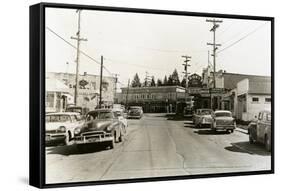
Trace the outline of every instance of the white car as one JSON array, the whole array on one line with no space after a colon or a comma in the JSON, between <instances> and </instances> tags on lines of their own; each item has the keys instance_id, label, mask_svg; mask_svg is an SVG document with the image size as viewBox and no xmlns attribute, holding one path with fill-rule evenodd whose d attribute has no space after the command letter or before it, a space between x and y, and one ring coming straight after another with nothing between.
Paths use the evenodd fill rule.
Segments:
<instances>
[{"instance_id":1,"label":"white car","mask_svg":"<svg viewBox=\"0 0 281 191\"><path fill-rule=\"evenodd\" d=\"M126 117L125 118L123 109L113 109L113 113L114 112L117 114L119 121L123 123L125 128L129 126L128 125Z\"/></svg>"},{"instance_id":2,"label":"white car","mask_svg":"<svg viewBox=\"0 0 281 191\"><path fill-rule=\"evenodd\" d=\"M67 145L69 145L74 136L74 129L83 125L83 122L82 117L80 113L72 112L59 112L57 113L52 113L46 114L45 121L45 140L46 144L57 143L63 143Z\"/></svg>"},{"instance_id":3,"label":"white car","mask_svg":"<svg viewBox=\"0 0 281 191\"><path fill-rule=\"evenodd\" d=\"M230 111L224 110L217 110L219 111L215 111L213 117L213 123L211 127L213 131L220 130L226 130L228 132L233 133L235 128L236 128L236 122L234 118L232 117L232 113Z\"/></svg>"}]
</instances>

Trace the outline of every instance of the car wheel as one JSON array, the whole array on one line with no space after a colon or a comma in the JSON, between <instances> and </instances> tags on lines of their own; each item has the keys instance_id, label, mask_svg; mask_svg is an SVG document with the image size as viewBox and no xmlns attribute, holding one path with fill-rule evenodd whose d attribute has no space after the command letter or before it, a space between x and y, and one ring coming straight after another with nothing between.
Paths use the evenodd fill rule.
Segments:
<instances>
[{"instance_id":1,"label":"car wheel","mask_svg":"<svg viewBox=\"0 0 281 191\"><path fill-rule=\"evenodd\" d=\"M66 146L67 146L71 144L71 136L70 132L67 132L66 134L65 141L64 142Z\"/></svg>"},{"instance_id":2,"label":"car wheel","mask_svg":"<svg viewBox=\"0 0 281 191\"><path fill-rule=\"evenodd\" d=\"M249 136L249 143L252 144L254 143L254 141L250 133Z\"/></svg>"},{"instance_id":3,"label":"car wheel","mask_svg":"<svg viewBox=\"0 0 281 191\"><path fill-rule=\"evenodd\" d=\"M266 134L265 139L265 147L267 151L271 151L271 145L270 140Z\"/></svg>"},{"instance_id":4,"label":"car wheel","mask_svg":"<svg viewBox=\"0 0 281 191\"><path fill-rule=\"evenodd\" d=\"M110 149L113 149L115 146L115 140L111 140L113 141L110 141L109 146Z\"/></svg>"}]
</instances>

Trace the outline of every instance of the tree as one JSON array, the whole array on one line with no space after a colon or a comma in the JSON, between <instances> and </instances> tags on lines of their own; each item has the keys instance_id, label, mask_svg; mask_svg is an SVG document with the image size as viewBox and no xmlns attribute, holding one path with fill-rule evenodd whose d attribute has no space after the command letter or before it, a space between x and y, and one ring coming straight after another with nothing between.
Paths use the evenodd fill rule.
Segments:
<instances>
[{"instance_id":1,"label":"tree","mask_svg":"<svg viewBox=\"0 0 281 191\"><path fill-rule=\"evenodd\" d=\"M156 85L155 81L154 76L152 76L150 86L156 86Z\"/></svg>"},{"instance_id":2,"label":"tree","mask_svg":"<svg viewBox=\"0 0 281 191\"><path fill-rule=\"evenodd\" d=\"M172 81L172 85L181 85L178 74L177 70L175 69L172 74L171 77Z\"/></svg>"},{"instance_id":3,"label":"tree","mask_svg":"<svg viewBox=\"0 0 281 191\"><path fill-rule=\"evenodd\" d=\"M173 86L174 84L173 79L171 74L168 78L167 85L169 86Z\"/></svg>"},{"instance_id":4,"label":"tree","mask_svg":"<svg viewBox=\"0 0 281 191\"><path fill-rule=\"evenodd\" d=\"M186 86L186 79L184 77L183 80L181 82L181 86L185 88Z\"/></svg>"},{"instance_id":5,"label":"tree","mask_svg":"<svg viewBox=\"0 0 281 191\"><path fill-rule=\"evenodd\" d=\"M163 85L161 79L158 79L157 82L157 86L162 86Z\"/></svg>"},{"instance_id":6,"label":"tree","mask_svg":"<svg viewBox=\"0 0 281 191\"><path fill-rule=\"evenodd\" d=\"M141 84L140 79L137 73L136 73L133 80L131 84L132 87L141 87Z\"/></svg>"},{"instance_id":7,"label":"tree","mask_svg":"<svg viewBox=\"0 0 281 191\"><path fill-rule=\"evenodd\" d=\"M163 82L163 86L167 86L168 84L167 76L165 75Z\"/></svg>"}]
</instances>

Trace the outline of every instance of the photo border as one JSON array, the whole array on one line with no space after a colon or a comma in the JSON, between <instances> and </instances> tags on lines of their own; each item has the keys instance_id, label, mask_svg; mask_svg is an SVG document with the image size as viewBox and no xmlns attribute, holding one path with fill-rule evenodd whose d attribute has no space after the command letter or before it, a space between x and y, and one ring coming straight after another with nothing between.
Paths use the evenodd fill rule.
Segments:
<instances>
[{"instance_id":1,"label":"photo border","mask_svg":"<svg viewBox=\"0 0 281 191\"><path fill-rule=\"evenodd\" d=\"M53 3L41 3L30 6L30 88L30 132L29 177L29 184L41 188L47 188L94 185L130 183L143 182L176 180L202 178L229 177L234 176L255 175L266 174L270 174L274 173L275 166L274 139L274 67L274 17L241 15L195 12L162 10L131 8L85 5ZM130 13L155 14L165 15L182 16L211 17L217 18L234 19L262 20L271 22L271 100L272 125L271 134L272 140L271 163L271 169L269 170L239 172L219 173L194 175L172 176L142 178L109 180L78 182L72 182L48 184L46 183L45 154L45 143L44 139L45 135L45 44L45 9L47 8L80 9L98 11L106 11Z\"/></svg>"}]
</instances>

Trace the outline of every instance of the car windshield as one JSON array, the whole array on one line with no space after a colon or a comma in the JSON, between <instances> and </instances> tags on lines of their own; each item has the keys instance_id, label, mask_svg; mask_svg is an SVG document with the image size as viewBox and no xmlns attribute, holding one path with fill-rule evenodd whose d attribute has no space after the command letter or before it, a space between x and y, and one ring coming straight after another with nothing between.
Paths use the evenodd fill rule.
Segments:
<instances>
[{"instance_id":1,"label":"car windshield","mask_svg":"<svg viewBox=\"0 0 281 191\"><path fill-rule=\"evenodd\" d=\"M108 119L113 118L112 113L110 112L95 112L89 115L93 117L93 119Z\"/></svg>"},{"instance_id":2,"label":"car windshield","mask_svg":"<svg viewBox=\"0 0 281 191\"><path fill-rule=\"evenodd\" d=\"M231 117L231 113L227 112L219 112L214 114L216 115L214 116L219 117Z\"/></svg>"},{"instance_id":3,"label":"car windshield","mask_svg":"<svg viewBox=\"0 0 281 191\"><path fill-rule=\"evenodd\" d=\"M212 114L212 111L210 110L201 110L201 112L198 112L202 115L208 115Z\"/></svg>"},{"instance_id":4,"label":"car windshield","mask_svg":"<svg viewBox=\"0 0 281 191\"><path fill-rule=\"evenodd\" d=\"M69 108L65 111L69 112L73 112L80 113L82 112L82 109L78 108Z\"/></svg>"},{"instance_id":5,"label":"car windshield","mask_svg":"<svg viewBox=\"0 0 281 191\"><path fill-rule=\"evenodd\" d=\"M131 112L135 112L140 111L140 108L131 108L130 110Z\"/></svg>"},{"instance_id":6,"label":"car windshield","mask_svg":"<svg viewBox=\"0 0 281 191\"><path fill-rule=\"evenodd\" d=\"M66 115L49 115L47 116L46 117L46 121L47 123L58 122L69 122L71 121L70 116Z\"/></svg>"}]
</instances>

